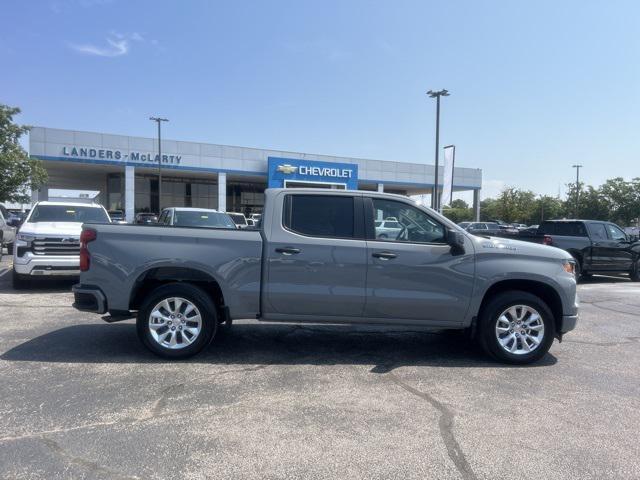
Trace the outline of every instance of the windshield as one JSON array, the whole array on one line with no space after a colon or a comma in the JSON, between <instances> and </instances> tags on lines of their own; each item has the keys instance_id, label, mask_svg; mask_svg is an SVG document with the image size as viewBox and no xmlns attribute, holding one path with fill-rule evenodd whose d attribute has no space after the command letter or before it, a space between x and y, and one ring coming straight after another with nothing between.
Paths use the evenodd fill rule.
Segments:
<instances>
[{"instance_id":1,"label":"windshield","mask_svg":"<svg viewBox=\"0 0 640 480\"><path fill-rule=\"evenodd\" d=\"M80 206L52 205L37 205L29 218L29 222L37 223L38 222L64 222L87 223L110 223L110 219L104 210L100 207Z\"/></svg>"},{"instance_id":2,"label":"windshield","mask_svg":"<svg viewBox=\"0 0 640 480\"><path fill-rule=\"evenodd\" d=\"M235 229L236 227L234 222L227 214L218 212L194 211L176 211L174 215L174 220L173 224L177 226L194 227L205 227L224 228Z\"/></svg>"},{"instance_id":3,"label":"windshield","mask_svg":"<svg viewBox=\"0 0 640 480\"><path fill-rule=\"evenodd\" d=\"M232 214L228 214L237 225L247 225L247 223L246 219L244 215L236 214L230 213Z\"/></svg>"}]
</instances>

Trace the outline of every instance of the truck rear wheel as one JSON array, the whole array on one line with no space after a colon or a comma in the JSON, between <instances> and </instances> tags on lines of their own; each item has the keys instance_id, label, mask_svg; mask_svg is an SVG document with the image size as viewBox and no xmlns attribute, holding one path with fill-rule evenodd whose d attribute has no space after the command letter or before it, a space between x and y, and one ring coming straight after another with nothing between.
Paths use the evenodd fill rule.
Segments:
<instances>
[{"instance_id":1,"label":"truck rear wheel","mask_svg":"<svg viewBox=\"0 0 640 480\"><path fill-rule=\"evenodd\" d=\"M526 364L534 362L542 358L548 351L553 343L555 328L553 315L547 304L538 297L526 292L513 290L501 293L492 298L483 309L479 322L480 330L479 334L480 342L485 352L500 361L513 364Z\"/></svg>"},{"instance_id":2,"label":"truck rear wheel","mask_svg":"<svg viewBox=\"0 0 640 480\"><path fill-rule=\"evenodd\" d=\"M192 356L203 350L212 340L217 330L218 324L215 306L211 298L199 287L186 283L171 283L157 288L150 293L144 301L139 310L137 318L137 332L140 339L145 346L154 353L165 358L180 359Z\"/></svg>"}]
</instances>

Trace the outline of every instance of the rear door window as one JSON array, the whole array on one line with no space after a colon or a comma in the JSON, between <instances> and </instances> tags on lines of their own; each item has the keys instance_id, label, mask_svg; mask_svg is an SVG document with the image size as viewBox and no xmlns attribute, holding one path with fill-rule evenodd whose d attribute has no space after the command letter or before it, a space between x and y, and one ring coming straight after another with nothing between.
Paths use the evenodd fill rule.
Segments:
<instances>
[{"instance_id":1,"label":"rear door window","mask_svg":"<svg viewBox=\"0 0 640 480\"><path fill-rule=\"evenodd\" d=\"M354 198L350 196L334 195L288 195L285 200L284 216L283 223L286 228L296 233L317 237L354 238Z\"/></svg>"}]
</instances>

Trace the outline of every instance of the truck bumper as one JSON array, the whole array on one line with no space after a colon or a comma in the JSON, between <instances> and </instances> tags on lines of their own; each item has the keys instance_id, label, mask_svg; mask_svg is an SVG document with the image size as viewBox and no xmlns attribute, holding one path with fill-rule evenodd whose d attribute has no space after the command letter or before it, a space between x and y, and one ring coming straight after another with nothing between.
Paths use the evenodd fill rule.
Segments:
<instances>
[{"instance_id":1,"label":"truck bumper","mask_svg":"<svg viewBox=\"0 0 640 480\"><path fill-rule=\"evenodd\" d=\"M80 311L97 313L99 314L103 314L107 312L107 303L104 295L98 287L86 286L80 284L76 284L72 288L74 299L73 307Z\"/></svg>"},{"instance_id":2,"label":"truck bumper","mask_svg":"<svg viewBox=\"0 0 640 480\"><path fill-rule=\"evenodd\" d=\"M562 334L569 332L575 328L578 320L578 314L573 315L563 315L561 323L559 327L559 333Z\"/></svg>"},{"instance_id":3,"label":"truck bumper","mask_svg":"<svg viewBox=\"0 0 640 480\"><path fill-rule=\"evenodd\" d=\"M21 257L14 255L13 261L13 265L16 272L21 275L40 276L79 276L80 272L79 267L79 256L38 256L27 253Z\"/></svg>"}]
</instances>

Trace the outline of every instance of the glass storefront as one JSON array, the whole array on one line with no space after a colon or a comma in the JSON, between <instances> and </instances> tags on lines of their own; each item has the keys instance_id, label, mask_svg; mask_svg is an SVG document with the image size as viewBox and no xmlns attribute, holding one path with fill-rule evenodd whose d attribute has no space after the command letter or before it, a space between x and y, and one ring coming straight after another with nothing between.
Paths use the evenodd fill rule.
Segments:
<instances>
[{"instance_id":1,"label":"glass storefront","mask_svg":"<svg viewBox=\"0 0 640 480\"><path fill-rule=\"evenodd\" d=\"M162 207L193 207L217 209L218 185L216 180L197 179L163 176L162 183ZM135 175L135 213L142 212L148 212L159 213L158 192L158 177L154 175ZM109 210L123 210L125 205L124 192L124 175L119 173L108 174L107 184L108 188L108 202Z\"/></svg>"},{"instance_id":2,"label":"glass storefront","mask_svg":"<svg viewBox=\"0 0 640 480\"><path fill-rule=\"evenodd\" d=\"M266 183L241 182L231 181L227 180L227 211L230 212L242 213L248 215L255 213L262 213L264 206L264 191L266 188Z\"/></svg>"}]
</instances>

